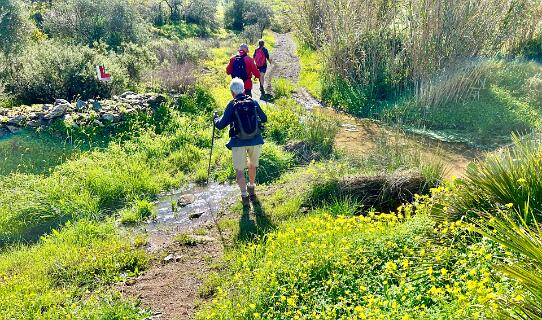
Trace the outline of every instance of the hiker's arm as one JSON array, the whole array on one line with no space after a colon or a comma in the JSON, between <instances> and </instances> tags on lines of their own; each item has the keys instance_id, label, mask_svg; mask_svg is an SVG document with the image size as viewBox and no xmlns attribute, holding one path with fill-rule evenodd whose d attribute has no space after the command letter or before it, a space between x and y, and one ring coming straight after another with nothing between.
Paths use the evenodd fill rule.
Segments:
<instances>
[{"instance_id":1,"label":"hiker's arm","mask_svg":"<svg viewBox=\"0 0 542 320\"><path fill-rule=\"evenodd\" d=\"M264 52L267 60L268 60L272 65L273 61L270 56L269 51L266 49Z\"/></svg>"},{"instance_id":2,"label":"hiker's arm","mask_svg":"<svg viewBox=\"0 0 542 320\"><path fill-rule=\"evenodd\" d=\"M220 130L223 129L230 124L231 124L232 120L233 112L233 105L231 102L227 107L222 118L218 119L217 117L215 120L215 127Z\"/></svg>"},{"instance_id":3,"label":"hiker's arm","mask_svg":"<svg viewBox=\"0 0 542 320\"><path fill-rule=\"evenodd\" d=\"M267 116L264 112L260 106L256 101L256 109L259 117L262 123L264 123L268 121Z\"/></svg>"},{"instance_id":4,"label":"hiker's arm","mask_svg":"<svg viewBox=\"0 0 542 320\"><path fill-rule=\"evenodd\" d=\"M233 66L233 61L231 58L227 66L226 71L227 74L230 75L232 74Z\"/></svg>"},{"instance_id":5,"label":"hiker's arm","mask_svg":"<svg viewBox=\"0 0 542 320\"><path fill-rule=\"evenodd\" d=\"M250 63L252 71L252 73L256 78L260 79L261 75L261 74L256 65L253 59L251 63Z\"/></svg>"}]
</instances>

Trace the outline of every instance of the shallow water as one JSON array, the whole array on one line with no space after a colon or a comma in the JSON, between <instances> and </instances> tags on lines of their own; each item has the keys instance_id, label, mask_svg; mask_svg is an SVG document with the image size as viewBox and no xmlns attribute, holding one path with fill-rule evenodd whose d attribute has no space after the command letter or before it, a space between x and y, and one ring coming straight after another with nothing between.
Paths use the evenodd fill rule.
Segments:
<instances>
[{"instance_id":1,"label":"shallow water","mask_svg":"<svg viewBox=\"0 0 542 320\"><path fill-rule=\"evenodd\" d=\"M224 204L232 200L237 196L238 190L238 186L227 184L211 183L208 185L197 185L193 184L183 189L174 190L170 192L159 195L159 200L155 202L155 206L157 213L157 217L154 221L150 222L148 227L149 231L168 229L180 230L189 228L213 220L217 213L222 208ZM178 200L185 195L191 194L195 195L195 201L183 207L176 205ZM196 214L200 217L191 219L191 214Z\"/></svg>"}]
</instances>

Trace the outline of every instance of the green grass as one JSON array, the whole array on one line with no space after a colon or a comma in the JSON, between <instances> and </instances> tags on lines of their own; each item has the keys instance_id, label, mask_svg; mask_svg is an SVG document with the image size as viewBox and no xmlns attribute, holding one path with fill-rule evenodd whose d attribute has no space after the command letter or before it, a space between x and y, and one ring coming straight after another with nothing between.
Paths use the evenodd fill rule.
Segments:
<instances>
[{"instance_id":1,"label":"green grass","mask_svg":"<svg viewBox=\"0 0 542 320\"><path fill-rule=\"evenodd\" d=\"M298 43L297 55L299 56L301 65L301 69L300 80L298 85L307 89L308 92L318 100L322 100L322 85L321 81L322 63L322 58L318 52L309 48Z\"/></svg>"},{"instance_id":2,"label":"green grass","mask_svg":"<svg viewBox=\"0 0 542 320\"><path fill-rule=\"evenodd\" d=\"M0 139L0 158L2 161L0 168L0 176L5 176L14 173L41 174L46 174L57 166L69 159L76 157L84 148L80 147L62 139L45 134L39 134L29 131L25 131L15 135L13 135L6 138Z\"/></svg>"},{"instance_id":3,"label":"green grass","mask_svg":"<svg viewBox=\"0 0 542 320\"><path fill-rule=\"evenodd\" d=\"M478 66L481 78L486 80L486 85L480 92L480 97L468 96L469 86L456 93L461 94L462 98L458 100L447 101L440 97L430 105L419 104L415 99L407 99L396 104L390 109L384 112L383 117L408 125L443 131L451 135L455 135L477 144L489 145L506 143L510 141L510 134L514 132L523 133L532 131L541 126L542 100L540 93L540 88L542 84L542 66L534 62L521 62L487 61ZM453 89L441 89L448 91Z\"/></svg>"},{"instance_id":4,"label":"green grass","mask_svg":"<svg viewBox=\"0 0 542 320\"><path fill-rule=\"evenodd\" d=\"M286 79L278 78L272 80L272 86L274 95L274 99L289 98L291 98L292 94L293 93L294 93L296 88L294 84L290 81Z\"/></svg>"},{"instance_id":5,"label":"green grass","mask_svg":"<svg viewBox=\"0 0 542 320\"><path fill-rule=\"evenodd\" d=\"M68 224L60 231L55 231L44 237L38 245L15 247L0 254L0 307L3 319L58 319L63 318L92 319L143 319L149 315L135 303L122 298L116 292L105 289L108 285L122 280L129 276L136 276L142 272L147 264L148 258L144 252L133 247L126 236L120 233L111 220L103 222L82 221Z\"/></svg>"},{"instance_id":6,"label":"green grass","mask_svg":"<svg viewBox=\"0 0 542 320\"><path fill-rule=\"evenodd\" d=\"M138 200L132 207L126 208L120 212L120 219L121 223L126 224L136 224L145 221L150 218L151 219L156 219L156 211L153 204L146 200Z\"/></svg>"}]
</instances>

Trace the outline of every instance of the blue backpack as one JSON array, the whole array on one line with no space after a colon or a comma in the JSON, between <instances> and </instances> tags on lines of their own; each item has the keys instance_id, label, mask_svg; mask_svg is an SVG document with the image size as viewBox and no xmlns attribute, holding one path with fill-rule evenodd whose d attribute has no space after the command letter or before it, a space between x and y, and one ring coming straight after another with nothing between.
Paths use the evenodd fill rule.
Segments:
<instances>
[{"instance_id":1,"label":"blue backpack","mask_svg":"<svg viewBox=\"0 0 542 320\"><path fill-rule=\"evenodd\" d=\"M232 78L239 78L245 81L249 79L247 70L246 69L245 56L243 56L237 55L233 61L232 74L231 73Z\"/></svg>"}]
</instances>

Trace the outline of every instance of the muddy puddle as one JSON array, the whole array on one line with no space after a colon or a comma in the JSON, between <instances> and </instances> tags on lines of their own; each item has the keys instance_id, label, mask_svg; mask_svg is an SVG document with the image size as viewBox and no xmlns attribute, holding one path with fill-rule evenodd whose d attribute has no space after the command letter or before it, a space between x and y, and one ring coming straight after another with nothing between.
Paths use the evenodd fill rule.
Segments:
<instances>
[{"instance_id":1,"label":"muddy puddle","mask_svg":"<svg viewBox=\"0 0 542 320\"><path fill-rule=\"evenodd\" d=\"M237 199L238 187L230 184L221 184L212 182L208 185L203 185L191 184L187 187L160 194L155 204L157 215L156 219L148 223L145 227L146 231L149 235L149 250L154 251L163 247L170 243L171 237L182 232L212 223L217 214L225 206L229 205L232 201Z\"/></svg>"}]
</instances>

